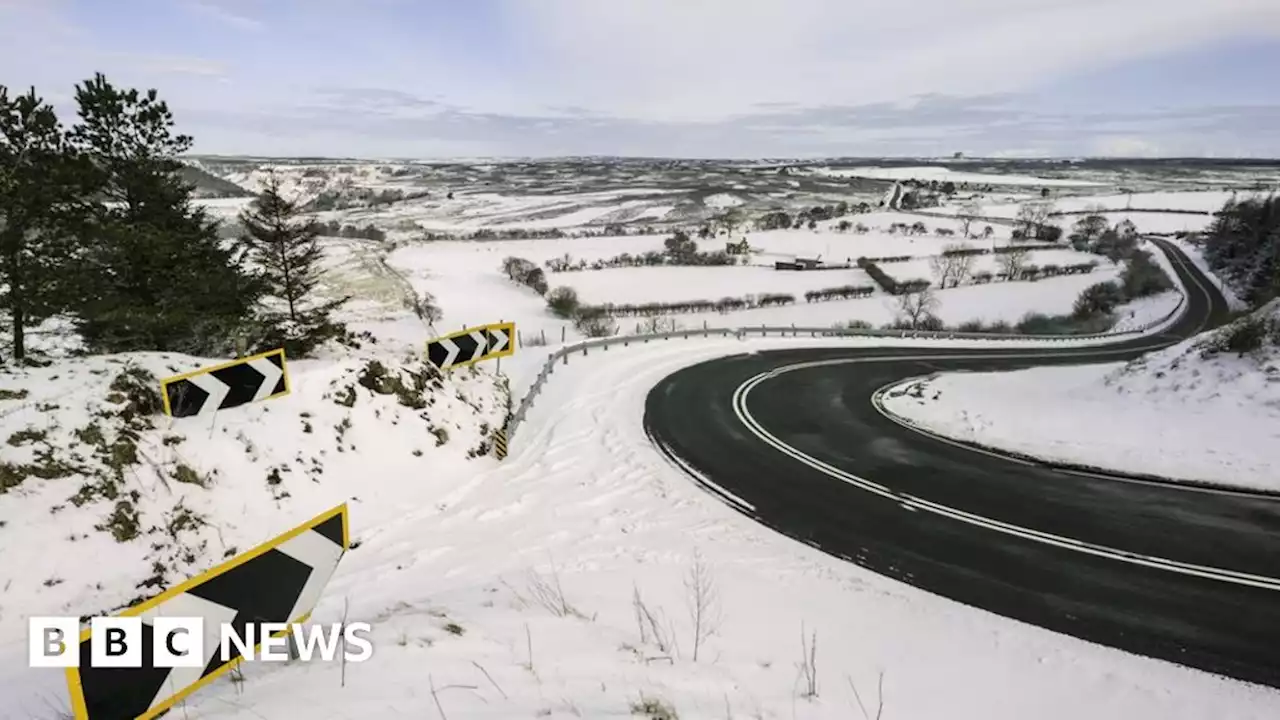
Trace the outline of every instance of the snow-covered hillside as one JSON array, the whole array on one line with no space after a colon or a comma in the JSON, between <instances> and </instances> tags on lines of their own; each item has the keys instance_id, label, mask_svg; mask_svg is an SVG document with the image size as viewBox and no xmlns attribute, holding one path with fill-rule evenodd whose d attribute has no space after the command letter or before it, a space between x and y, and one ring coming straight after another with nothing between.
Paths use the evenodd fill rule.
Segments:
<instances>
[{"instance_id":1,"label":"snow-covered hillside","mask_svg":"<svg viewBox=\"0 0 1280 720\"><path fill-rule=\"evenodd\" d=\"M292 393L282 398L225 411L211 420L160 416L159 379L217 362L172 354L146 353L61 360L47 367L5 371L0 396L0 435L7 443L0 470L0 521L7 548L0 570L0 617L13 618L40 608L84 614L107 611L202 570L266 539L264 530L283 529L350 498L365 518L392 518L403 505L438 496L440 478L465 472L470 458L487 454L490 430L503 424L507 406L505 387L491 374L467 370L440 379L425 362L392 355L290 363ZM22 627L8 620L0 628L0 642L17 642ZM59 548L53 553L19 553L9 539L19 539L24 547ZM369 457L378 457L379 473L366 473Z\"/></svg>"},{"instance_id":2,"label":"snow-covered hillside","mask_svg":"<svg viewBox=\"0 0 1280 720\"><path fill-rule=\"evenodd\" d=\"M906 383L884 393L883 408L929 431L960 440L1062 462L1191 481L1280 490L1280 316L1279 300L1232 324L1128 363L1090 366L1037 368L1008 373L951 373Z\"/></svg>"}]
</instances>

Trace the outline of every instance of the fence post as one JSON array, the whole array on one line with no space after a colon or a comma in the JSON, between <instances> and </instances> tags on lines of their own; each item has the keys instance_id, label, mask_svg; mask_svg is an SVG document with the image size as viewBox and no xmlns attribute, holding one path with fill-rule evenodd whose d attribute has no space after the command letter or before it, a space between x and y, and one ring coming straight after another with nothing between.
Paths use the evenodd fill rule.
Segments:
<instances>
[{"instance_id":1,"label":"fence post","mask_svg":"<svg viewBox=\"0 0 1280 720\"><path fill-rule=\"evenodd\" d=\"M541 344L544 346L547 344L545 333L545 328L540 329Z\"/></svg>"},{"instance_id":2,"label":"fence post","mask_svg":"<svg viewBox=\"0 0 1280 720\"><path fill-rule=\"evenodd\" d=\"M562 325L562 335L561 342L562 344L567 341L566 340L566 327Z\"/></svg>"}]
</instances>

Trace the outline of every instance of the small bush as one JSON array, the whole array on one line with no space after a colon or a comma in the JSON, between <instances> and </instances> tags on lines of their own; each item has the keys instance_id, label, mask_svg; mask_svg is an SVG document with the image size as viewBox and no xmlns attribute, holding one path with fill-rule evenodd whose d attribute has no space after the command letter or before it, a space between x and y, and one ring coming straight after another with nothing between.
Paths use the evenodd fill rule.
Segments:
<instances>
[{"instance_id":1,"label":"small bush","mask_svg":"<svg viewBox=\"0 0 1280 720\"><path fill-rule=\"evenodd\" d=\"M1111 281L1092 285L1081 292L1074 304L1073 316L1079 319L1084 319L1112 313L1125 299L1122 288Z\"/></svg>"},{"instance_id":2,"label":"small bush","mask_svg":"<svg viewBox=\"0 0 1280 720\"><path fill-rule=\"evenodd\" d=\"M1149 252L1143 251L1135 251L1129 258L1121 276L1121 284L1125 296L1130 299L1134 299L1154 295L1172 289L1174 284L1163 268L1156 263Z\"/></svg>"},{"instance_id":3,"label":"small bush","mask_svg":"<svg viewBox=\"0 0 1280 720\"><path fill-rule=\"evenodd\" d=\"M173 479L179 483L195 485L203 488L208 487L208 479L187 465L179 462L174 469L173 474Z\"/></svg>"},{"instance_id":4,"label":"small bush","mask_svg":"<svg viewBox=\"0 0 1280 720\"><path fill-rule=\"evenodd\" d=\"M110 532L115 540L122 543L130 541L138 537L141 533L139 514L131 502L124 500L118 500L112 513L104 523L95 526L97 530Z\"/></svg>"},{"instance_id":5,"label":"small bush","mask_svg":"<svg viewBox=\"0 0 1280 720\"><path fill-rule=\"evenodd\" d=\"M570 319L574 317L580 307L581 303L575 290L567 287L557 287L546 294L548 306L556 316L566 319Z\"/></svg>"},{"instance_id":6,"label":"small bush","mask_svg":"<svg viewBox=\"0 0 1280 720\"><path fill-rule=\"evenodd\" d=\"M639 715L652 720L678 720L679 716L673 706L659 698L643 695L638 700L631 703L630 708L633 715Z\"/></svg>"},{"instance_id":7,"label":"small bush","mask_svg":"<svg viewBox=\"0 0 1280 720\"><path fill-rule=\"evenodd\" d=\"M1222 352L1234 353L1241 356L1259 351L1270 341L1280 345L1280 322L1270 320L1260 312L1239 319L1220 329L1201 345L1207 356Z\"/></svg>"},{"instance_id":8,"label":"small bush","mask_svg":"<svg viewBox=\"0 0 1280 720\"><path fill-rule=\"evenodd\" d=\"M933 331L940 331L945 329L945 323L935 315L927 314L920 318L915 327L916 330Z\"/></svg>"},{"instance_id":9,"label":"small bush","mask_svg":"<svg viewBox=\"0 0 1280 720\"><path fill-rule=\"evenodd\" d=\"M588 337L595 338L608 337L618 333L618 325L603 308L588 308L580 310L578 314L574 319L574 325L577 330Z\"/></svg>"}]
</instances>

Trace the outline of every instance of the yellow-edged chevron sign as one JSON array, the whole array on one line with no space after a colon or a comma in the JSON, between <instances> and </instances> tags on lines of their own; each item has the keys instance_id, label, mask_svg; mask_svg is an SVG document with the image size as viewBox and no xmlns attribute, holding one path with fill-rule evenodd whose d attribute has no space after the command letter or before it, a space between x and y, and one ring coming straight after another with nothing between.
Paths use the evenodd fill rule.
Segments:
<instances>
[{"instance_id":1,"label":"yellow-edged chevron sign","mask_svg":"<svg viewBox=\"0 0 1280 720\"><path fill-rule=\"evenodd\" d=\"M507 444L507 432L505 428L499 428L495 433L493 443L494 455L498 460L502 460L506 458L508 453Z\"/></svg>"},{"instance_id":2,"label":"yellow-edged chevron sign","mask_svg":"<svg viewBox=\"0 0 1280 720\"><path fill-rule=\"evenodd\" d=\"M265 400L288 394L290 390L284 348L196 370L161 380L161 391L165 415L183 417L207 415L225 409L257 401Z\"/></svg>"},{"instance_id":3,"label":"yellow-edged chevron sign","mask_svg":"<svg viewBox=\"0 0 1280 720\"><path fill-rule=\"evenodd\" d=\"M342 504L289 531L159 595L119 613L119 617L141 617L145 649L151 645L155 618L203 616L205 628L229 624L243 637L249 623L305 623L344 554L350 548L347 505ZM65 669L75 720L115 720L127 718L151 720L243 661L239 651L223 663L215 643L206 643L204 667L155 667L151 651L144 649L141 667L91 667L91 630L84 629L79 638L79 666ZM272 636L284 636L288 629Z\"/></svg>"},{"instance_id":4,"label":"yellow-edged chevron sign","mask_svg":"<svg viewBox=\"0 0 1280 720\"><path fill-rule=\"evenodd\" d=\"M506 322L473 327L428 341L426 348L426 360L439 369L445 371L483 361L512 355L515 350L515 322Z\"/></svg>"}]
</instances>

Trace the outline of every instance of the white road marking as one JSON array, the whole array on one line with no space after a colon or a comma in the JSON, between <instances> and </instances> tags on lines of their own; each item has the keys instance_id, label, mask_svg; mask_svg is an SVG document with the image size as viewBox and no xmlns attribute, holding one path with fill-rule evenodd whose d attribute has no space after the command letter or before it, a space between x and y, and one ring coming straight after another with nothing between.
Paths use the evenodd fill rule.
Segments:
<instances>
[{"instance_id":1,"label":"white road marking","mask_svg":"<svg viewBox=\"0 0 1280 720\"><path fill-rule=\"evenodd\" d=\"M746 400L751 390L763 382L780 374L806 368L844 363L853 364L872 362L918 360L918 356L885 357L819 361L788 366L757 375L743 383L733 393L733 406L735 414L747 429L765 443L805 465L836 479L870 493L961 522L1040 543L1113 560L1229 583L1280 591L1280 579L1182 562L1123 550L1020 526L971 513L896 491L839 469L786 444L763 428L747 409ZM935 356L939 359L968 358L973 356ZM1044 356L1040 354L1006 356L1015 358Z\"/></svg>"}]
</instances>

